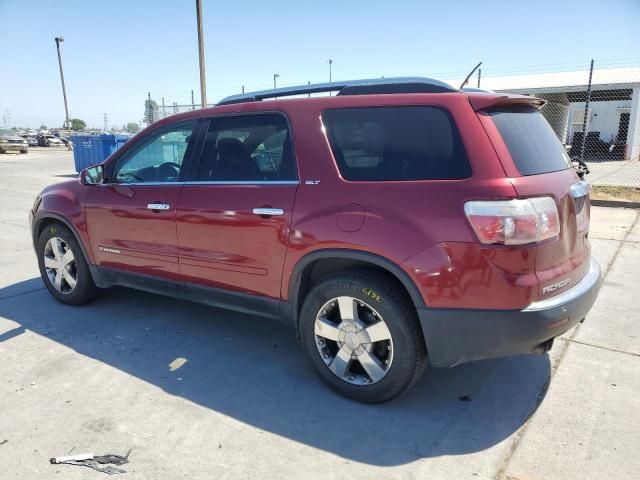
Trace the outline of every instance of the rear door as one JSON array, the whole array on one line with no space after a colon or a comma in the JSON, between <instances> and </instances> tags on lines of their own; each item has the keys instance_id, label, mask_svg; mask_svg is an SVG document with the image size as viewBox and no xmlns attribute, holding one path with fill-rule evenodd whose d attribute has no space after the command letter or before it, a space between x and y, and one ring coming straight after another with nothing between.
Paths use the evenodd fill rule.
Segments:
<instances>
[{"instance_id":1,"label":"rear door","mask_svg":"<svg viewBox=\"0 0 640 480\"><path fill-rule=\"evenodd\" d=\"M279 113L264 113L211 118L200 158L198 170L193 181L186 182L178 200L177 215L180 267L189 288L214 287L275 298L279 298L284 257L287 249L295 195L298 185L297 173L287 119Z\"/></svg>"},{"instance_id":2,"label":"rear door","mask_svg":"<svg viewBox=\"0 0 640 480\"><path fill-rule=\"evenodd\" d=\"M175 219L177 200L182 187L181 180L196 135L192 135L198 121L188 121L161 128L149 134L116 160L116 164L111 166L107 182L90 189L86 205L87 226L93 253L98 267L113 269L132 273L157 276L179 281L178 251Z\"/></svg>"},{"instance_id":3,"label":"rear door","mask_svg":"<svg viewBox=\"0 0 640 480\"><path fill-rule=\"evenodd\" d=\"M590 249L588 234L590 208L588 183L579 178L563 146L540 111L530 106L513 106L496 109L480 114L484 124L493 141L506 172L520 197L550 196L555 200L560 220L560 233L558 238L540 243L537 248L535 269L539 282L538 298L547 298L570 288L582 279L589 267Z\"/></svg>"}]
</instances>

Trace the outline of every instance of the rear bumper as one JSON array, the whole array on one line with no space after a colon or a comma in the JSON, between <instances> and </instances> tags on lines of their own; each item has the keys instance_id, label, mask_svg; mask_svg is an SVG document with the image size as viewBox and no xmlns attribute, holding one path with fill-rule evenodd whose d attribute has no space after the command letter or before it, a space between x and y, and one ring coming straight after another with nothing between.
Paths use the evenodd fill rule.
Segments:
<instances>
[{"instance_id":1,"label":"rear bumper","mask_svg":"<svg viewBox=\"0 0 640 480\"><path fill-rule=\"evenodd\" d=\"M597 262L591 258L590 268L582 280L570 289L558 295L532 304L522 310L441 309L420 308L418 311L431 364L435 366L452 366L469 361L529 353L539 351L542 344L566 332L584 319L594 303L602 282L601 270Z\"/></svg>"}]
</instances>

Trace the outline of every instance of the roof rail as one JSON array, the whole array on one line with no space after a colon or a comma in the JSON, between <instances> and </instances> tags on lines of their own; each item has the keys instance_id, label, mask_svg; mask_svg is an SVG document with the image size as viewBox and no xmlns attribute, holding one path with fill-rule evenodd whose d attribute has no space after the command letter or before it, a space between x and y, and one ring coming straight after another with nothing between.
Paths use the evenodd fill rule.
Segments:
<instances>
[{"instance_id":1,"label":"roof rail","mask_svg":"<svg viewBox=\"0 0 640 480\"><path fill-rule=\"evenodd\" d=\"M266 99L308 94L317 93L338 92L338 95L394 94L399 93L434 93L455 92L460 91L445 83L437 80L421 77L398 77L396 78L389 78L356 80L303 85L264 90L229 96L222 99L217 105L225 105L257 101Z\"/></svg>"}]
</instances>

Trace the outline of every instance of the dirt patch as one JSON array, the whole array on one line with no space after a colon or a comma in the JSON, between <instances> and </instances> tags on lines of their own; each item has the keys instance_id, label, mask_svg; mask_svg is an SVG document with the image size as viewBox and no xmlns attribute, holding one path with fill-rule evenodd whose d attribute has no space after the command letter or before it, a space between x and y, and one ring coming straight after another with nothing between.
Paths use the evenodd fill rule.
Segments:
<instances>
[{"instance_id":1,"label":"dirt patch","mask_svg":"<svg viewBox=\"0 0 640 480\"><path fill-rule=\"evenodd\" d=\"M628 187L604 186L593 186L593 190L591 194L591 199L604 200L640 202L640 188Z\"/></svg>"}]
</instances>

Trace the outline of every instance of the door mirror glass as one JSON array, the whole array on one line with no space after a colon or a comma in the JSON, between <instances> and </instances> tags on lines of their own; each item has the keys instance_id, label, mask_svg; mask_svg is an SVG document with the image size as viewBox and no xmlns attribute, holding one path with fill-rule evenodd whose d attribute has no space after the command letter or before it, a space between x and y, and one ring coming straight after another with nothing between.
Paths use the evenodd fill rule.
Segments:
<instances>
[{"instance_id":1,"label":"door mirror glass","mask_svg":"<svg viewBox=\"0 0 640 480\"><path fill-rule=\"evenodd\" d=\"M97 165L84 169L80 174L80 180L82 184L87 185L92 185L99 184L103 183L104 177L104 171L102 165Z\"/></svg>"}]
</instances>

